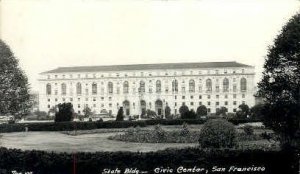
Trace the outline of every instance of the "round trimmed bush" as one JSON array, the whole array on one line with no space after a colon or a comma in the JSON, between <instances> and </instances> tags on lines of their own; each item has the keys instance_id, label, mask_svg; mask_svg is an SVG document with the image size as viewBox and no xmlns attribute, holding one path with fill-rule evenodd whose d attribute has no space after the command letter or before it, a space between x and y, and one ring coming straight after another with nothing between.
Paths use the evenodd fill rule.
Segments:
<instances>
[{"instance_id":1,"label":"round trimmed bush","mask_svg":"<svg viewBox=\"0 0 300 174\"><path fill-rule=\"evenodd\" d=\"M201 130L200 134L199 143L202 148L231 148L235 146L236 144L236 139L237 133L235 128L233 124L223 119L213 119L206 122Z\"/></svg>"}]
</instances>

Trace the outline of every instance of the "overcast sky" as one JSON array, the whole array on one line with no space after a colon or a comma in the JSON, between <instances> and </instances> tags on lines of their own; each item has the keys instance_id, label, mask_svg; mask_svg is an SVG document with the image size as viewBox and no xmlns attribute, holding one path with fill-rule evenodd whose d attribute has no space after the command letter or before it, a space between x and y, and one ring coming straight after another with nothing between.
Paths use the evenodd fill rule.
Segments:
<instances>
[{"instance_id":1,"label":"overcast sky","mask_svg":"<svg viewBox=\"0 0 300 174\"><path fill-rule=\"evenodd\" d=\"M256 66L256 82L260 79L262 68L267 51L267 47L272 44L274 39L288 19L299 11L300 3L296 0L167 0L42 0L2 0L1 9L1 37L11 48L20 61L20 65L28 76L33 89L37 90L38 73L59 67L67 66L100 65L182 62L232 61L236 61Z\"/></svg>"}]
</instances>

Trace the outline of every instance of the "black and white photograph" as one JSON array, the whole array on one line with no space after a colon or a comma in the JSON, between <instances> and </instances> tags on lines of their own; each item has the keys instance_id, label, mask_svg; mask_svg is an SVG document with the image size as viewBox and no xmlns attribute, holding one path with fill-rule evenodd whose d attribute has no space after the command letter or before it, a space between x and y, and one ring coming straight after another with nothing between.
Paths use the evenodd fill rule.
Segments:
<instances>
[{"instance_id":1,"label":"black and white photograph","mask_svg":"<svg viewBox=\"0 0 300 174\"><path fill-rule=\"evenodd\" d=\"M300 0L294 0L34 0L0 0L0 174L170 174L174 173L191 174L300 174Z\"/></svg>"}]
</instances>

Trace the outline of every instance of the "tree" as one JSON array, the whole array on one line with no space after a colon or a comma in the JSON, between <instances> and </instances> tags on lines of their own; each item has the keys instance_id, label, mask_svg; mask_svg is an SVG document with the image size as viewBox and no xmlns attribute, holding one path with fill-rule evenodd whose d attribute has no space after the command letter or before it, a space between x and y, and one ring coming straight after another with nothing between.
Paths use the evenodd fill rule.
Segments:
<instances>
[{"instance_id":1,"label":"tree","mask_svg":"<svg viewBox=\"0 0 300 174\"><path fill-rule=\"evenodd\" d=\"M30 100L29 87L28 80L25 74L20 68L18 64L18 60L14 56L9 47L0 39L0 97L1 95L0 102L0 114L24 115L26 115L30 110L32 102Z\"/></svg>"},{"instance_id":2,"label":"tree","mask_svg":"<svg viewBox=\"0 0 300 174\"><path fill-rule=\"evenodd\" d=\"M53 106L49 109L48 114L49 115L54 114L55 115L57 111L57 106Z\"/></svg>"},{"instance_id":3,"label":"tree","mask_svg":"<svg viewBox=\"0 0 300 174\"><path fill-rule=\"evenodd\" d=\"M168 106L166 106L165 109L165 118L170 118L171 116L171 108Z\"/></svg>"},{"instance_id":4,"label":"tree","mask_svg":"<svg viewBox=\"0 0 300 174\"><path fill-rule=\"evenodd\" d=\"M181 118L185 117L185 115L189 112L189 108L184 104L179 108L179 112L181 116Z\"/></svg>"},{"instance_id":5,"label":"tree","mask_svg":"<svg viewBox=\"0 0 300 174\"><path fill-rule=\"evenodd\" d=\"M116 121L123 121L124 119L124 114L123 107L120 107L117 114Z\"/></svg>"},{"instance_id":6,"label":"tree","mask_svg":"<svg viewBox=\"0 0 300 174\"><path fill-rule=\"evenodd\" d=\"M87 105L83 110L84 116L87 117L91 116L93 113L89 107Z\"/></svg>"},{"instance_id":7,"label":"tree","mask_svg":"<svg viewBox=\"0 0 300 174\"><path fill-rule=\"evenodd\" d=\"M264 106L264 104L256 104L258 105L254 105L250 110L250 117L251 119L255 119L262 120L263 116L263 113L262 113Z\"/></svg>"},{"instance_id":8,"label":"tree","mask_svg":"<svg viewBox=\"0 0 300 174\"><path fill-rule=\"evenodd\" d=\"M228 109L226 107L222 106L218 111L217 109L216 115L217 115L220 116L218 115L225 117L227 112L228 112Z\"/></svg>"},{"instance_id":9,"label":"tree","mask_svg":"<svg viewBox=\"0 0 300 174\"><path fill-rule=\"evenodd\" d=\"M196 112L198 117L199 115L201 117L202 116L206 116L207 114L207 110L206 106L202 105L201 105L197 108L197 112Z\"/></svg>"},{"instance_id":10,"label":"tree","mask_svg":"<svg viewBox=\"0 0 300 174\"><path fill-rule=\"evenodd\" d=\"M239 105L238 107L239 109L236 113L237 117L239 118L243 118L244 119L245 117L246 119L249 114L250 110L248 105L243 103L244 104Z\"/></svg>"},{"instance_id":11,"label":"tree","mask_svg":"<svg viewBox=\"0 0 300 174\"><path fill-rule=\"evenodd\" d=\"M282 29L280 33L274 41L273 45L269 47L264 66L264 70L262 79L258 85L259 90L257 95L263 98L266 103L266 105L263 110L264 116L264 124L272 129L276 132L281 135L281 141L282 145L287 145L289 146L297 143L297 137L299 141L300 111L300 46L300 13L291 18L288 22Z\"/></svg>"},{"instance_id":12,"label":"tree","mask_svg":"<svg viewBox=\"0 0 300 174\"><path fill-rule=\"evenodd\" d=\"M58 111L55 115L55 122L65 122L72 121L73 117L74 110L73 109L73 105L70 103L61 103L63 104L58 104Z\"/></svg>"}]
</instances>

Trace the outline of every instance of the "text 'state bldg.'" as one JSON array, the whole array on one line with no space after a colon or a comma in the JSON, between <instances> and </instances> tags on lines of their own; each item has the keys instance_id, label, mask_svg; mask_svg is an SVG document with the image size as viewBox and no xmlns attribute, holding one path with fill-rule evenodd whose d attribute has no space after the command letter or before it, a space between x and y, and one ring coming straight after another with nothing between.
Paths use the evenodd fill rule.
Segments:
<instances>
[{"instance_id":1,"label":"text 'state bldg.'","mask_svg":"<svg viewBox=\"0 0 300 174\"><path fill-rule=\"evenodd\" d=\"M214 113L219 108L223 106L227 108L229 112L236 112L240 104L245 103L250 107L255 104L254 66L247 65L236 62L205 62L203 63L175 63L153 64L120 65L100 66L60 67L56 69L41 73L39 81L40 85L39 97L40 101L40 111L48 111L52 107L60 103L71 102L76 113L83 114L83 109L87 106L97 114L105 109L113 115L117 114L119 108L123 107L125 115L141 115L141 113L148 109L155 111L159 115L164 115L164 108L168 105L171 109L171 114L179 114L179 108L184 104L196 111L198 106L205 105L208 109L208 113Z\"/></svg>"}]
</instances>

